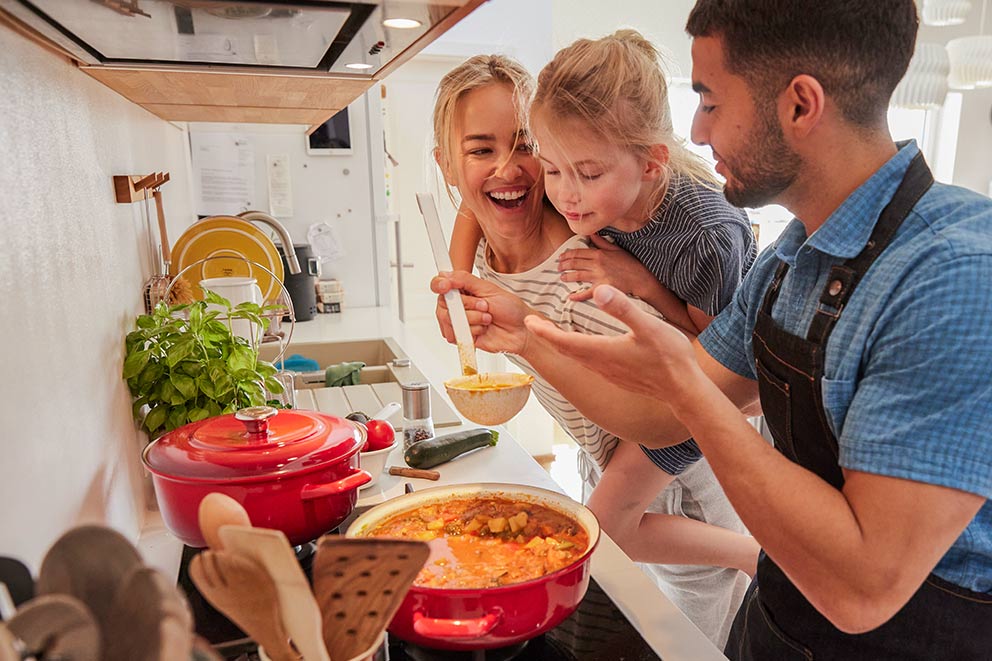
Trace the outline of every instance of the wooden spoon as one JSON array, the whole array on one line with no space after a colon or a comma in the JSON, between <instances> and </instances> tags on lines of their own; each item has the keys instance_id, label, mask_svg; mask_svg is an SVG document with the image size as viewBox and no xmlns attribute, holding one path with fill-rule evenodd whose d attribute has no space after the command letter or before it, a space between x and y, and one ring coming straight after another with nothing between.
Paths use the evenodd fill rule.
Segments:
<instances>
[{"instance_id":1,"label":"wooden spoon","mask_svg":"<svg viewBox=\"0 0 992 661\"><path fill-rule=\"evenodd\" d=\"M125 576L136 567L142 565L142 559L133 545L121 534L110 528L94 525L87 525L71 529L60 537L48 550L42 562L35 588L36 594L66 594L77 598L89 609L100 628L103 641L108 639L107 616L115 595Z\"/></svg>"},{"instance_id":2,"label":"wooden spoon","mask_svg":"<svg viewBox=\"0 0 992 661\"><path fill-rule=\"evenodd\" d=\"M26 649L38 658L58 658L67 661L91 661L100 658L100 632L97 624L89 609L77 599L66 595L44 595L35 598L24 604L7 623L9 633L22 641Z\"/></svg>"},{"instance_id":3,"label":"wooden spoon","mask_svg":"<svg viewBox=\"0 0 992 661\"><path fill-rule=\"evenodd\" d=\"M176 659L188 659L193 645L193 627L192 616L185 598L175 585L159 572L149 567L141 566L134 568L124 579L114 598L108 613L108 635L105 641L104 661L132 661L138 659L145 661L172 661Z\"/></svg>"},{"instance_id":4,"label":"wooden spoon","mask_svg":"<svg viewBox=\"0 0 992 661\"><path fill-rule=\"evenodd\" d=\"M252 526L248 513L239 502L227 495L219 492L211 492L204 497L200 503L198 511L198 521L201 532L209 548L216 550L221 550L223 545L218 533L219 528L224 525L231 525Z\"/></svg>"},{"instance_id":5,"label":"wooden spoon","mask_svg":"<svg viewBox=\"0 0 992 661\"><path fill-rule=\"evenodd\" d=\"M274 661L297 661L300 657L289 644L289 636L280 617L276 586L266 570L254 560L234 552L205 550L193 558L189 567L189 573L194 583L206 599L263 647L268 657Z\"/></svg>"},{"instance_id":6,"label":"wooden spoon","mask_svg":"<svg viewBox=\"0 0 992 661\"><path fill-rule=\"evenodd\" d=\"M253 559L266 569L274 582L278 596L277 600L283 623L295 646L307 661L330 661L321 636L321 616L309 583L284 533L276 530L227 525L219 528L219 535L226 550L233 551Z\"/></svg>"},{"instance_id":7,"label":"wooden spoon","mask_svg":"<svg viewBox=\"0 0 992 661\"><path fill-rule=\"evenodd\" d=\"M314 589L322 616L324 641L332 659L350 659L369 650L382 633L399 607L410 586L429 557L429 547L425 542L370 538L358 539L327 535L320 538L313 568Z\"/></svg>"}]
</instances>

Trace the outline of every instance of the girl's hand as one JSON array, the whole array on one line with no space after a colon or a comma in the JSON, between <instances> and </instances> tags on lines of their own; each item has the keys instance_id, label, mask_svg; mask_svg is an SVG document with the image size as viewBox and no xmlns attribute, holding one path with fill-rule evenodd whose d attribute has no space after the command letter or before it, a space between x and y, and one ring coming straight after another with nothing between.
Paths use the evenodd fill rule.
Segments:
<instances>
[{"instance_id":1,"label":"girl's hand","mask_svg":"<svg viewBox=\"0 0 992 661\"><path fill-rule=\"evenodd\" d=\"M443 294L452 289L459 289L462 293L462 299L477 348L491 352L523 353L530 333L522 322L526 316L535 313L519 298L496 285L462 271L440 274L431 280L431 290L439 295L436 314L442 334L449 343L456 342Z\"/></svg>"},{"instance_id":2,"label":"girl's hand","mask_svg":"<svg viewBox=\"0 0 992 661\"><path fill-rule=\"evenodd\" d=\"M591 284L588 289L573 293L568 297L575 302L591 299L593 286L600 284L609 284L625 293L642 297L640 289L643 282L656 279L640 262L626 251L594 233L588 237L596 248L588 249L576 249L563 252L559 258L558 267L563 282L586 282Z\"/></svg>"}]
</instances>

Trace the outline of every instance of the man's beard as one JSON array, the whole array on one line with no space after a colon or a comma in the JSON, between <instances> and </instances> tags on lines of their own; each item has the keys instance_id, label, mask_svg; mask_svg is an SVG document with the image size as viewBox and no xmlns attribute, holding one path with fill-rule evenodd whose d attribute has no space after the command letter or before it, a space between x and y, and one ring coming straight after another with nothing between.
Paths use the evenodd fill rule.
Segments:
<instances>
[{"instance_id":1,"label":"man's beard","mask_svg":"<svg viewBox=\"0 0 992 661\"><path fill-rule=\"evenodd\" d=\"M732 163L724 159L727 170L730 174L724 187L725 197L733 206L755 208L772 203L779 194L790 186L798 176L803 163L802 158L786 144L781 128L774 120L774 108L758 108L760 123L751 130L742 150L746 155Z\"/></svg>"}]
</instances>

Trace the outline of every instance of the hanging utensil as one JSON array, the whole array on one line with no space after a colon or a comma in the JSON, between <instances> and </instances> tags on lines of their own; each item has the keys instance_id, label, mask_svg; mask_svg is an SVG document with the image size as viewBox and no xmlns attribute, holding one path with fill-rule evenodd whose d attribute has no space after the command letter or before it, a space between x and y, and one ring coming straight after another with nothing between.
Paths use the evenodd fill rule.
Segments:
<instances>
[{"instance_id":1,"label":"hanging utensil","mask_svg":"<svg viewBox=\"0 0 992 661\"><path fill-rule=\"evenodd\" d=\"M145 224L149 245L149 259L154 273L146 281L143 288L143 297L146 314L151 314L158 303L164 300L170 284L170 277L163 272L161 258L156 248L155 235L152 225L148 199L149 195L148 190L143 190L144 197L143 208Z\"/></svg>"},{"instance_id":2,"label":"hanging utensil","mask_svg":"<svg viewBox=\"0 0 992 661\"><path fill-rule=\"evenodd\" d=\"M64 659L68 661L78 661L101 658L101 638L99 629L89 609L76 598L61 594L39 596L24 604L7 623L10 633L22 642L32 658L47 659Z\"/></svg>"},{"instance_id":3,"label":"hanging utensil","mask_svg":"<svg viewBox=\"0 0 992 661\"><path fill-rule=\"evenodd\" d=\"M174 659L188 659L193 643L193 619L185 598L176 585L157 570L144 566L140 566L133 569L125 578L115 596L108 615L109 629L104 642L104 661L130 661L137 659L152 661L170 661Z\"/></svg>"},{"instance_id":4,"label":"hanging utensil","mask_svg":"<svg viewBox=\"0 0 992 661\"><path fill-rule=\"evenodd\" d=\"M457 345L463 375L473 375L478 373L473 338L459 290L450 290L444 296L451 319ZM438 271L453 271L452 265L443 233L435 201L430 193L417 193L417 202L424 219Z\"/></svg>"}]
</instances>

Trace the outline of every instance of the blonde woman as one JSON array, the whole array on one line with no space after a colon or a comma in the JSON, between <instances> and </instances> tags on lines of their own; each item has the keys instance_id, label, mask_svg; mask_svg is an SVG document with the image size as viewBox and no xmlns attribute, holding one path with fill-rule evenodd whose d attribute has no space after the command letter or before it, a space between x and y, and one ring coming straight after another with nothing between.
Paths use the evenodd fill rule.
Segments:
<instances>
[{"instance_id":1,"label":"blonde woman","mask_svg":"<svg viewBox=\"0 0 992 661\"><path fill-rule=\"evenodd\" d=\"M449 73L439 86L434 116L435 156L448 185L457 190L463 212L472 216L482 235L475 261L482 280L460 273L466 285L493 304L515 309L520 324L513 328L489 328L479 339L479 348L510 353L511 360L536 377L534 391L540 402L580 445L580 468L585 494L606 530L634 559L652 563L650 569L667 595L717 644L722 645L748 579L741 571L753 574L758 547L746 534L704 461L692 442L660 451L644 451L634 443L625 443L583 417L574 406L515 352L524 314L536 311L565 329L594 334L617 335L626 329L606 318L591 302L577 295L584 285L559 276L558 264L562 255L589 250L587 239L575 236L564 217L545 202L542 166L533 155L520 108L531 95L532 79L518 64L499 56L477 56ZM486 323L486 314L472 309L477 301L468 297L470 318L477 327ZM446 338L454 340L442 303L437 311ZM674 472L684 467L687 481L675 482ZM437 278L433 286L443 288L446 278ZM661 316L646 303L637 302L644 309ZM655 563L676 563L680 566L661 566Z\"/></svg>"}]
</instances>

